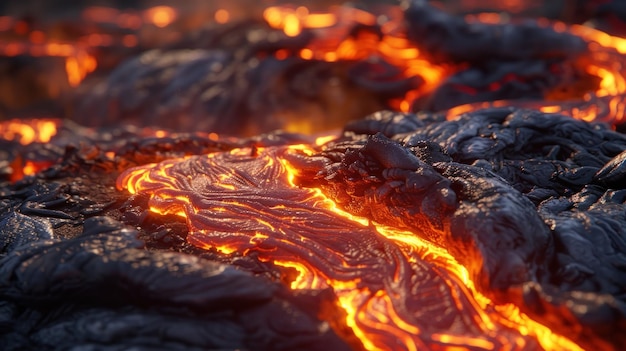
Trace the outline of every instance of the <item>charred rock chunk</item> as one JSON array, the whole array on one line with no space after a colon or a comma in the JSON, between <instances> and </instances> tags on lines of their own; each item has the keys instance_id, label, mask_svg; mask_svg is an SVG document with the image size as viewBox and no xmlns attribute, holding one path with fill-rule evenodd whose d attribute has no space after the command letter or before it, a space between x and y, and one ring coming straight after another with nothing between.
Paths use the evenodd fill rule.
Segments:
<instances>
[{"instance_id":1,"label":"charred rock chunk","mask_svg":"<svg viewBox=\"0 0 626 351\"><path fill-rule=\"evenodd\" d=\"M403 141L409 148L425 140L436 143L455 161L460 163L480 165L486 167L504 178L512 185L525 194L540 188L554 190L569 197L572 191L579 191L586 184L593 182L601 182L611 173L619 179L619 155L626 147L626 137L622 134L614 132L602 124L591 124L565 116L529 110L508 108L493 108L462 115L452 121L444 121L440 116L435 114L428 118L395 114L393 118L375 115L370 117L382 121L396 121L393 125L401 125L423 121L432 121L409 132L402 131L391 138ZM347 126L347 131L351 131L355 128L368 134L372 131L358 127L358 122ZM609 163L613 159L612 164L600 172L604 165Z\"/></svg>"},{"instance_id":2,"label":"charred rock chunk","mask_svg":"<svg viewBox=\"0 0 626 351\"><path fill-rule=\"evenodd\" d=\"M381 133L387 137L391 137L395 135L406 133L413 132L425 126L426 121L421 120L414 114L401 114L393 111L383 110L367 116L362 119L348 123L344 128L345 131L357 134L372 134Z\"/></svg>"}]
</instances>

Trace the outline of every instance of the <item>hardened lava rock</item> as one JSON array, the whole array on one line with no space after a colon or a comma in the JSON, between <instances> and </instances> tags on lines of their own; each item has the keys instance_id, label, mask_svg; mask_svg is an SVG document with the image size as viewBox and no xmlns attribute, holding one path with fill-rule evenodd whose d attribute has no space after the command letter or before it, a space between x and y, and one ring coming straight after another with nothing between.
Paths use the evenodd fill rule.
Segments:
<instances>
[{"instance_id":1,"label":"hardened lava rock","mask_svg":"<svg viewBox=\"0 0 626 351\"><path fill-rule=\"evenodd\" d=\"M20 238L13 238L14 244L0 259L0 337L4 350L36 349L41 350L75 349L96 350L140 349L145 350L168 349L204 350L208 349L309 350L348 350L347 345L337 337L327 323L317 319L315 312L327 298L318 293L294 293L277 284L225 265L178 253L144 250L142 242L136 239L137 232L108 217L94 217L85 221L82 234L69 240L41 239L19 247ZM9 227L27 236L29 231L18 231L33 220Z\"/></svg>"},{"instance_id":2,"label":"hardened lava rock","mask_svg":"<svg viewBox=\"0 0 626 351\"><path fill-rule=\"evenodd\" d=\"M429 142L418 143L412 148L405 148L395 141L379 133L366 138L362 148L348 151L328 167L328 173L323 173L322 186L348 210L381 223L413 229L430 241L446 248L469 270L473 277L484 289L505 289L517 284L536 279L537 271L546 252L549 240L549 231L536 212L535 206L496 175L483 169L456 162L443 152L439 145ZM324 152L332 153L332 146ZM522 221L526 226L517 226Z\"/></svg>"}]
</instances>

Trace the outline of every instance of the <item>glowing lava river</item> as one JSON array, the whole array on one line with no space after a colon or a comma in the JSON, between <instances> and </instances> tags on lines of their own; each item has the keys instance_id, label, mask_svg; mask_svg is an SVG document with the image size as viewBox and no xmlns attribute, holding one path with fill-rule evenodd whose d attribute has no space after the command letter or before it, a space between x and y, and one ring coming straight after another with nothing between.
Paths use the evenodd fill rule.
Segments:
<instances>
[{"instance_id":1,"label":"glowing lava river","mask_svg":"<svg viewBox=\"0 0 626 351\"><path fill-rule=\"evenodd\" d=\"M345 323L359 339L365 349L445 350L470 349L484 350L523 349L580 350L576 344L527 317L511 304L496 304L476 289L467 272L446 250L420 238L420 234L381 225L343 211L319 189L298 186L299 161L315 153L314 147L301 145L235 149L231 151L171 160L130 169L118 178L118 187L128 189L130 193L149 195L150 211L160 214L175 214L185 218L189 229L188 240L199 248L215 249L225 254L236 252L246 255L255 254L261 261L271 261L291 274L291 289L320 289L331 288L345 314Z\"/></svg>"}]
</instances>

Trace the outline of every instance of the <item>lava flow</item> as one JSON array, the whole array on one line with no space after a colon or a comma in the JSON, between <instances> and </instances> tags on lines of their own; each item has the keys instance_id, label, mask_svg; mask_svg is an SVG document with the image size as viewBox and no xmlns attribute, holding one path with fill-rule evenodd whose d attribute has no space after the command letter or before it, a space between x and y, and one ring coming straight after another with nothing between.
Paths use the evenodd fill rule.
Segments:
<instances>
[{"instance_id":1,"label":"lava flow","mask_svg":"<svg viewBox=\"0 0 626 351\"><path fill-rule=\"evenodd\" d=\"M353 216L342 210L318 189L297 186L298 169L315 165L301 162L315 153L314 147L303 145L246 148L183 159L170 160L127 170L118 179L118 186L136 194L148 195L150 210L161 215L173 214L185 217L189 228L188 241L207 250L215 249L226 254L256 255L260 260L273 262L277 266L295 270L298 274L291 282L291 289L332 289L346 315L345 321L367 350L399 349L411 350L444 348L448 350L465 347L488 350L508 348L514 350L541 348L548 350L581 350L575 343L532 320L512 305L497 305L476 290L465 269L443 249L425 241L417 234L380 225L365 218Z\"/></svg>"},{"instance_id":2,"label":"lava flow","mask_svg":"<svg viewBox=\"0 0 626 351\"><path fill-rule=\"evenodd\" d=\"M131 314L157 320L155 329L177 320L231 322L232 335L219 335L207 342L217 328L189 341L178 335L159 335L187 345L254 345L254 325L278 329L288 322L303 330L297 342L315 344L327 332L354 350L551 350L616 349L625 337L610 334L626 326L624 251L626 139L620 132L626 125L626 40L583 26L540 20L525 22L495 14L452 16L420 0L406 1L376 13L344 5L319 14L305 7L268 7L259 18L236 22L234 13L220 8L210 17L215 23L190 35L189 13L166 6L126 11L90 6L80 16L90 25L67 41L27 21L0 18L0 54L18 62L15 56L51 57L65 69L70 98L59 103L67 118L82 123L97 122L91 129L57 119L0 122L0 175L7 181L0 184L0 258L12 264L0 265L0 301L7 301L0 314L15 345L45 343L71 329L58 326L101 313L116 313L102 343L118 343L115 326L133 331ZM63 263L49 276L21 274L32 267L30 255L45 262ZM89 285L83 301L86 312L62 299ZM218 278L205 297L190 288L206 278ZM74 315L44 311L46 297L64 302L59 309ZM343 125L343 133L315 140L304 132L335 130ZM244 287L231 301L219 278ZM190 289L180 299L165 286L173 282ZM258 284L258 280L274 289L262 297L250 285ZM145 329L127 339L136 342L152 332ZM111 285L115 293L100 300L102 287ZM229 302L219 311L203 301ZM94 336L80 334L74 347ZM282 313L275 327L270 310ZM109 242L119 243L119 251L105 249ZM297 311L307 323L293 323ZM33 304L47 290L64 294L43 296ZM251 309L263 309L247 321Z\"/></svg>"}]
</instances>

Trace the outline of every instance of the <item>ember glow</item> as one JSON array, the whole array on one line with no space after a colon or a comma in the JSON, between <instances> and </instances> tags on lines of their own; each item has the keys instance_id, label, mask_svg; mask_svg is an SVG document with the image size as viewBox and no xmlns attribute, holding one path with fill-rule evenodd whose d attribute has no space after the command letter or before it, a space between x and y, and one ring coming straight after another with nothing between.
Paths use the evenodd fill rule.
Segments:
<instances>
[{"instance_id":1,"label":"ember glow","mask_svg":"<svg viewBox=\"0 0 626 351\"><path fill-rule=\"evenodd\" d=\"M153 23L156 27L162 28L167 26L173 22L177 18L177 13L175 9L171 7L167 6L157 6L144 11L144 17L147 22Z\"/></svg>"},{"instance_id":2,"label":"ember glow","mask_svg":"<svg viewBox=\"0 0 626 351\"><path fill-rule=\"evenodd\" d=\"M68 81L71 86L78 86L88 73L94 71L97 65L96 61L94 57L90 55L81 53L77 55L67 57L65 66L68 78Z\"/></svg>"},{"instance_id":3,"label":"ember glow","mask_svg":"<svg viewBox=\"0 0 626 351\"><path fill-rule=\"evenodd\" d=\"M72 87L78 86L83 79L97 67L97 63L95 57L89 54L77 46L71 44L54 42L46 43L39 43L39 39L35 39L32 43L25 42L21 43L14 42L3 45L0 41L0 55L7 56L29 55L36 57L48 56L55 57L65 57L65 66L68 82Z\"/></svg>"},{"instance_id":4,"label":"ember glow","mask_svg":"<svg viewBox=\"0 0 626 351\"><path fill-rule=\"evenodd\" d=\"M25 22L5 16L0 18L0 32L9 31L19 34L19 37L8 40L0 39L0 56L13 56L24 55L36 57L65 57L65 70L70 87L77 87L86 77L98 67L97 56L93 52L94 48L121 44L127 47L135 47L138 43L137 34L127 34L121 38L121 43L116 43L110 35L96 32L86 33L74 42L70 42L63 38L30 26ZM94 6L85 9L82 14L82 20L93 23L104 23L115 24L122 28L137 30L146 24L154 25L158 28L165 28L177 19L178 15L177 10L168 6L157 6L147 9L142 12L124 12L113 8ZM219 18L224 19L224 14Z\"/></svg>"},{"instance_id":5,"label":"ember glow","mask_svg":"<svg viewBox=\"0 0 626 351\"><path fill-rule=\"evenodd\" d=\"M217 23L226 23L228 22L230 18L230 14L227 10L223 9L220 9L216 11L214 15L214 18Z\"/></svg>"},{"instance_id":6,"label":"ember glow","mask_svg":"<svg viewBox=\"0 0 626 351\"><path fill-rule=\"evenodd\" d=\"M65 57L65 66L68 82L72 88L76 86L90 73L94 71L97 66L96 58L87 52L85 46L80 43L68 43L54 38L50 38L43 32L36 29L30 30L28 26L24 26L23 22L12 20L6 16L7 27L12 28L17 31L20 26L24 27L23 40L0 40L0 55L12 57L10 56L26 55L36 57Z\"/></svg>"},{"instance_id":7,"label":"ember glow","mask_svg":"<svg viewBox=\"0 0 626 351\"><path fill-rule=\"evenodd\" d=\"M27 145L34 142L45 143L49 142L53 136L57 133L57 129L58 121L42 119L26 120L21 120L15 119L12 120L0 122L0 138L7 140L14 140L23 145Z\"/></svg>"},{"instance_id":8,"label":"ember glow","mask_svg":"<svg viewBox=\"0 0 626 351\"><path fill-rule=\"evenodd\" d=\"M186 218L190 233L187 239L197 247L229 254L236 252L245 255L255 253L259 258L296 273L290 285L292 289L320 289L331 287L347 317L345 322L368 350L398 349L415 350L441 345L448 347L474 347L488 350L501 348L496 344L502 342L517 350L528 346L529 340L534 339L546 350L581 350L576 344L534 321L510 304L498 305L476 290L467 271L444 249L420 239L418 234L384 226L343 211L319 189L298 187L299 167L294 163L304 155L311 156L317 151L308 145L294 145L289 147L247 148L148 165L128 170L119 177L116 185L134 194L144 194L150 197L149 205L152 212L162 215L173 214ZM408 297L400 293L406 283L402 276L415 270L414 264L426 269L450 290L460 312L471 315L471 324L451 329L449 334L430 333L428 322L417 317L426 302L428 287ZM385 254L370 252L372 245L386 245ZM372 280L372 276L381 277L382 281ZM373 266L368 260L379 262ZM488 335L500 335L494 339Z\"/></svg>"},{"instance_id":9,"label":"ember glow","mask_svg":"<svg viewBox=\"0 0 626 351\"><path fill-rule=\"evenodd\" d=\"M57 133L59 121L54 119L40 119L24 120L14 119L0 122L0 138L9 141L16 142L22 145L28 145L32 143L48 143ZM53 162L52 160L44 160L40 161L27 159L22 155L18 154L11 162L12 172L9 177L10 181L15 182L26 176L32 175L51 166Z\"/></svg>"}]
</instances>

